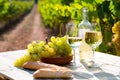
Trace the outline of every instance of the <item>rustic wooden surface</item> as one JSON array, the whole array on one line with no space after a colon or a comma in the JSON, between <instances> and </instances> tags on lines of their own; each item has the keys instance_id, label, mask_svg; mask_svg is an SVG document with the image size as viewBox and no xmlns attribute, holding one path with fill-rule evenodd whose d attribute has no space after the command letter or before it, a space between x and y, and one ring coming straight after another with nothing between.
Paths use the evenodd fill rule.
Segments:
<instances>
[{"instance_id":1,"label":"rustic wooden surface","mask_svg":"<svg viewBox=\"0 0 120 80\"><path fill-rule=\"evenodd\" d=\"M82 79L89 80L120 80L120 57L111 55L98 52L95 52L96 57L95 55L96 61L97 63L101 64L100 67L96 68L88 68L81 64L78 58L77 59L77 66L78 66L77 68L73 67L68 67L71 68L73 71L73 78L69 80L78 80ZM11 80L43 80L41 79L35 79L32 77L32 73L35 71L25 69L19 68L13 66L13 62L18 58L23 55L28 51L24 50L17 50L17 51L1 52L0 55L0 75L4 76L10 79ZM45 79L48 80L50 79ZM62 78L61 80L63 80Z\"/></svg>"}]
</instances>

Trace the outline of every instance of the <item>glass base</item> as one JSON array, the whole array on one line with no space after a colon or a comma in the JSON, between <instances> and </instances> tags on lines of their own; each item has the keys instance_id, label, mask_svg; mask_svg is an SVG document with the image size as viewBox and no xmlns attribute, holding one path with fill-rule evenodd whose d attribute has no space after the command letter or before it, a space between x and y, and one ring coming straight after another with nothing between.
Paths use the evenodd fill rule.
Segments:
<instances>
[{"instance_id":1,"label":"glass base","mask_svg":"<svg viewBox=\"0 0 120 80\"><path fill-rule=\"evenodd\" d=\"M98 64L94 62L91 66L87 66L90 68L96 68L100 67L100 64Z\"/></svg>"},{"instance_id":2,"label":"glass base","mask_svg":"<svg viewBox=\"0 0 120 80\"><path fill-rule=\"evenodd\" d=\"M89 60L82 60L81 63L85 66L89 68L95 68L100 67L100 64L98 64L92 60L87 61Z\"/></svg>"},{"instance_id":3,"label":"glass base","mask_svg":"<svg viewBox=\"0 0 120 80\"><path fill-rule=\"evenodd\" d=\"M72 62L69 64L65 66L71 69L75 69L81 67L81 65L76 64L78 63Z\"/></svg>"}]
</instances>

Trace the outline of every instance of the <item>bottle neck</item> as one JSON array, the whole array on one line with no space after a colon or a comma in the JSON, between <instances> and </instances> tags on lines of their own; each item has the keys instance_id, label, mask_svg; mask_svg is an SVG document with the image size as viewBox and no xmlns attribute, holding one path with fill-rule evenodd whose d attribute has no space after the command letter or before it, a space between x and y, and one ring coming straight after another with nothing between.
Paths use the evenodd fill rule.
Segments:
<instances>
[{"instance_id":1,"label":"bottle neck","mask_svg":"<svg viewBox=\"0 0 120 80\"><path fill-rule=\"evenodd\" d=\"M88 21L88 13L83 13L82 16L82 21Z\"/></svg>"}]
</instances>

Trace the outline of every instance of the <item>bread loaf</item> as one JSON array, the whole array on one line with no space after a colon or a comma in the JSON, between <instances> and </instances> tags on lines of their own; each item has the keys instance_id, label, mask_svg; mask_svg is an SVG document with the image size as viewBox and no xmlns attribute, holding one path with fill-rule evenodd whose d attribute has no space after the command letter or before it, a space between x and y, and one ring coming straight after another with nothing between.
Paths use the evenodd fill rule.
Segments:
<instances>
[{"instance_id":1,"label":"bread loaf","mask_svg":"<svg viewBox=\"0 0 120 80\"><path fill-rule=\"evenodd\" d=\"M23 64L23 68L31 69L36 70L38 70L34 72L33 75L34 78L71 78L72 76L72 71L69 69L65 67L61 67L56 65L44 63L39 61L28 61L30 62L25 62L27 63Z\"/></svg>"},{"instance_id":2,"label":"bread loaf","mask_svg":"<svg viewBox=\"0 0 120 80\"><path fill-rule=\"evenodd\" d=\"M39 69L33 73L33 77L36 78L71 78L72 76L72 71L69 69L61 67L57 68L45 68Z\"/></svg>"},{"instance_id":3,"label":"bread loaf","mask_svg":"<svg viewBox=\"0 0 120 80\"><path fill-rule=\"evenodd\" d=\"M25 68L30 69L37 70L41 68L58 68L59 66L51 64L47 64L39 61L31 61L24 63L22 67Z\"/></svg>"}]
</instances>

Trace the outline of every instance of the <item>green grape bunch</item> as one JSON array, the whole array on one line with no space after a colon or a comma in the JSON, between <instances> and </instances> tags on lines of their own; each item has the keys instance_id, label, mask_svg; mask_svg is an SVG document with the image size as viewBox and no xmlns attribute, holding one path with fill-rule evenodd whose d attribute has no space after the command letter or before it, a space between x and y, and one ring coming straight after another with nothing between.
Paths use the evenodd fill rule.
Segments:
<instances>
[{"instance_id":1,"label":"green grape bunch","mask_svg":"<svg viewBox=\"0 0 120 80\"><path fill-rule=\"evenodd\" d=\"M120 21L119 21L117 22L116 22L112 28L112 32L114 33L112 41L115 46L116 51L118 56L120 56Z\"/></svg>"},{"instance_id":2,"label":"green grape bunch","mask_svg":"<svg viewBox=\"0 0 120 80\"><path fill-rule=\"evenodd\" d=\"M27 49L27 53L23 55L23 56L19 58L14 62L14 66L21 67L25 62L30 61L35 61L40 60L41 56L41 52L42 52L44 48L45 42L43 41L37 42L39 41L33 41L32 43L28 44Z\"/></svg>"},{"instance_id":3,"label":"green grape bunch","mask_svg":"<svg viewBox=\"0 0 120 80\"><path fill-rule=\"evenodd\" d=\"M72 50L70 46L67 42L67 37L66 36L64 37L59 38L61 37L54 38L56 37L51 37L51 42L53 47L55 51L57 56L69 56L73 54L71 52Z\"/></svg>"},{"instance_id":4,"label":"green grape bunch","mask_svg":"<svg viewBox=\"0 0 120 80\"><path fill-rule=\"evenodd\" d=\"M31 55L28 53L25 54L25 55L21 57L16 60L15 59L14 66L19 67L20 67L26 62L31 60Z\"/></svg>"},{"instance_id":5,"label":"green grape bunch","mask_svg":"<svg viewBox=\"0 0 120 80\"><path fill-rule=\"evenodd\" d=\"M14 66L21 67L25 62L30 61L37 61L44 57L61 57L68 56L72 56L72 49L68 43L67 42L67 37L56 37L52 36L50 39L51 41L47 43L44 41L34 41L31 43L27 45L27 53L23 56L18 59L14 62Z\"/></svg>"}]
</instances>

